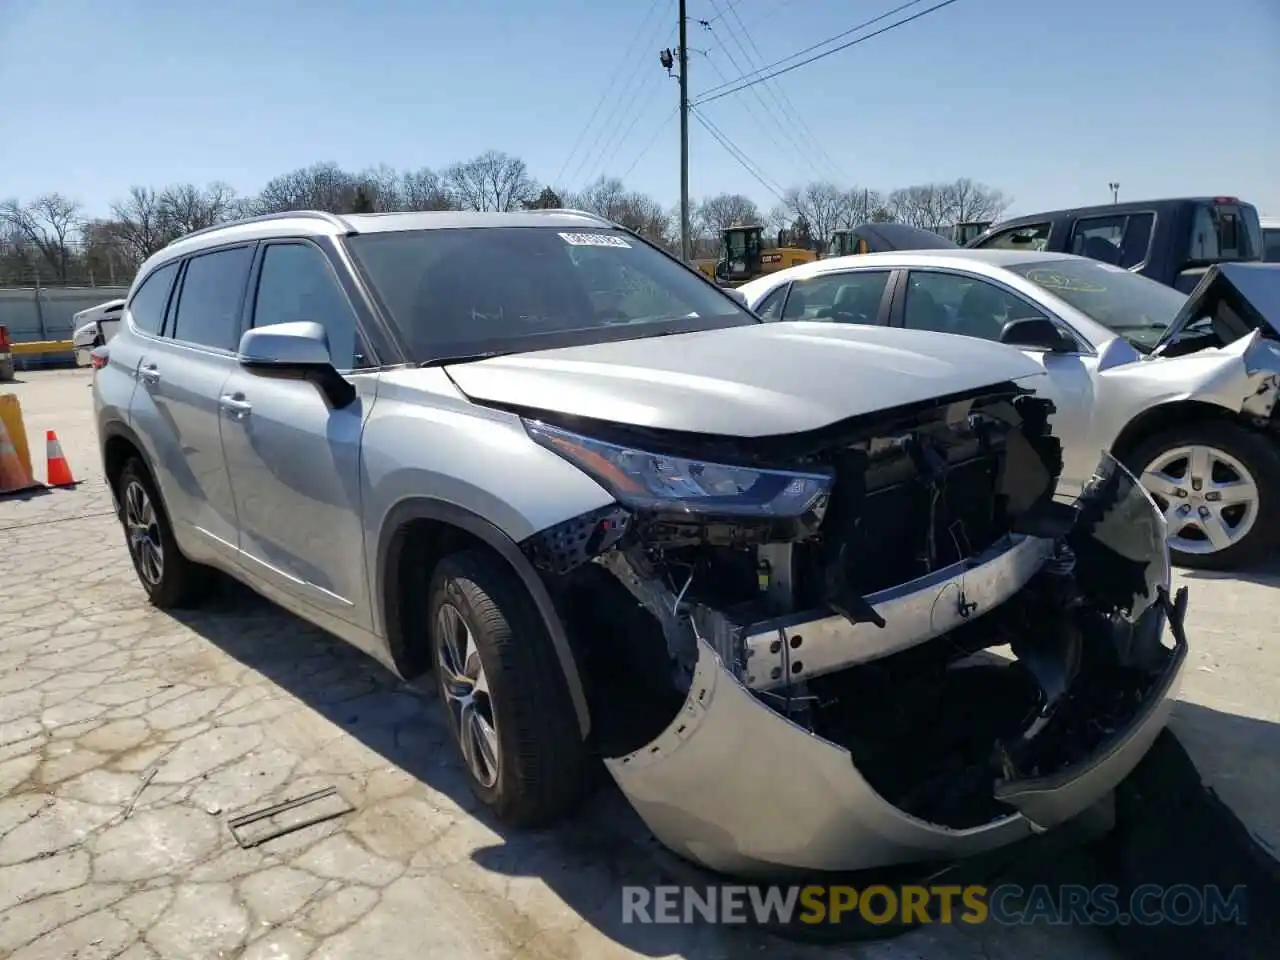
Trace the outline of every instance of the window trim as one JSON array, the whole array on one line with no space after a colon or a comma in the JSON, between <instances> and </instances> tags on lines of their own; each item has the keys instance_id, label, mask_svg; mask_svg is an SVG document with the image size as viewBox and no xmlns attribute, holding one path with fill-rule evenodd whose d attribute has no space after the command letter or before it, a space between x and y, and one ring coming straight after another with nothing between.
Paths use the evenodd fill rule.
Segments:
<instances>
[{"instance_id":1,"label":"window trim","mask_svg":"<svg viewBox=\"0 0 1280 960\"><path fill-rule=\"evenodd\" d=\"M1056 219L1049 220L1036 220L1007 227L988 237L982 244L978 245L974 249L1012 250L1012 248L1004 247L996 247L991 244L1005 235L1030 228L1047 227L1044 251L1048 251L1055 232L1058 227Z\"/></svg>"},{"instance_id":2,"label":"window trim","mask_svg":"<svg viewBox=\"0 0 1280 960\"><path fill-rule=\"evenodd\" d=\"M239 336L243 336L245 302L248 280L252 275L258 255L259 240L247 241L242 240L202 249L184 257L180 261L180 274L171 295L160 339L164 339L173 344L219 357L237 358L238 351L182 339L175 335L177 312L191 262L201 257L236 249L248 249L250 254L249 268L242 283L237 311L237 324Z\"/></svg>"},{"instance_id":3,"label":"window trim","mask_svg":"<svg viewBox=\"0 0 1280 960\"><path fill-rule=\"evenodd\" d=\"M268 250L273 246L308 246L320 255L350 311L355 324L356 346L355 356L363 356L367 365L335 369L342 375L354 375L368 373L381 369L377 356L370 344L370 338L366 335L360 311L352 300L351 294L325 248L308 237L298 236L294 237L275 237L263 240L251 266L243 315L241 334L255 328L256 306L262 272Z\"/></svg>"},{"instance_id":4,"label":"window trim","mask_svg":"<svg viewBox=\"0 0 1280 960\"><path fill-rule=\"evenodd\" d=\"M790 292L793 281L787 280L771 290L760 303L761 308L774 297L778 297L780 305L777 320L771 320L765 317L762 309L753 310L763 321L773 323L782 321L782 316L785 311L785 304Z\"/></svg>"},{"instance_id":5,"label":"window trim","mask_svg":"<svg viewBox=\"0 0 1280 960\"><path fill-rule=\"evenodd\" d=\"M874 323L865 325L878 326L889 325L893 296L895 275L898 268L872 264L868 264L819 273L809 277L799 278L789 281L786 300L789 301L792 292L801 284L819 282L832 278L868 273L886 273L885 285L877 308ZM785 315L786 305L785 301L778 322L796 322L787 320Z\"/></svg>"},{"instance_id":6,"label":"window trim","mask_svg":"<svg viewBox=\"0 0 1280 960\"><path fill-rule=\"evenodd\" d=\"M1142 208L1129 211L1123 214L1112 214L1094 213L1074 219L1064 252L1071 253L1080 223L1094 220L1123 219L1124 223L1121 240L1121 250L1123 251L1124 236L1127 232L1129 220L1136 216L1149 215L1153 218L1147 245L1141 261L1132 267L1122 268L1134 273L1142 273L1149 265L1160 222L1159 212L1152 208Z\"/></svg>"},{"instance_id":7,"label":"window trim","mask_svg":"<svg viewBox=\"0 0 1280 960\"><path fill-rule=\"evenodd\" d=\"M169 260L156 266L146 274L123 306L121 312L122 317L127 316L127 325L130 332L139 336L158 340L163 339L171 303L183 272L183 264L181 260ZM139 292L157 273L171 266L176 268L162 308L159 326L155 332L143 330L134 323L132 306Z\"/></svg>"},{"instance_id":8,"label":"window trim","mask_svg":"<svg viewBox=\"0 0 1280 960\"><path fill-rule=\"evenodd\" d=\"M903 294L894 305L894 314L890 320L891 325L904 329L915 329L905 327L905 316L906 294L911 274L917 272L958 276L968 280L988 283L1010 296L1028 305L1047 318L1070 337L1077 346L1076 351L1056 354L1063 356L1097 357L1097 353L1091 344L1055 311L1032 299L1026 294L1000 279L989 275L950 267L911 266L903 268L903 277L901 283ZM1017 345L1010 345L1020 350L1028 350L1044 353L1049 351L1037 347Z\"/></svg>"}]
</instances>

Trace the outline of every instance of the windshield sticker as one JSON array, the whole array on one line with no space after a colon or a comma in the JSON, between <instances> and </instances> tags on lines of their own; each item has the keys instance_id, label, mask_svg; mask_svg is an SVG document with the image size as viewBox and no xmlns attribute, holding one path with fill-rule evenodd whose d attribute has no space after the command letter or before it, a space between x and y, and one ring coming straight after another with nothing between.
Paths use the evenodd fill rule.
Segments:
<instances>
[{"instance_id":1,"label":"windshield sticker","mask_svg":"<svg viewBox=\"0 0 1280 960\"><path fill-rule=\"evenodd\" d=\"M1069 290L1074 292L1103 293L1107 292L1106 287L1086 278L1068 276L1049 269L1029 270L1026 275L1027 279L1047 289Z\"/></svg>"},{"instance_id":2,"label":"windshield sticker","mask_svg":"<svg viewBox=\"0 0 1280 960\"><path fill-rule=\"evenodd\" d=\"M567 243L574 246L587 246L631 249L631 245L621 237L613 235L596 233L559 233L560 237Z\"/></svg>"}]
</instances>

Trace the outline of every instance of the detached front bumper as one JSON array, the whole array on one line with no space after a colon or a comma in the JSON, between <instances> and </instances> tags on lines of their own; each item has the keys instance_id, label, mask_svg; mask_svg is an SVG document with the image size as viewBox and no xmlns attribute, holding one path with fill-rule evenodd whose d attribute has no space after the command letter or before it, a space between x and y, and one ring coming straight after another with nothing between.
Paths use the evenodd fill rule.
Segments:
<instances>
[{"instance_id":1,"label":"detached front bumper","mask_svg":"<svg viewBox=\"0 0 1280 960\"><path fill-rule=\"evenodd\" d=\"M803 638L798 649L810 651L815 675L890 653L915 635L917 642L947 632L960 591L996 606L1015 594L1047 560L1042 540L1016 539L996 556L971 561L968 569L947 571L904 586L881 606L886 629L829 618L771 629L783 641L775 652L759 654L768 669L730 669L707 637L700 636L692 684L681 712L658 737L630 754L605 760L609 771L654 834L675 852L715 870L745 877L772 877L799 871L847 871L920 861L960 858L993 850L1066 822L1107 796L1141 759L1165 725L1184 670L1187 648L1184 630L1185 591L1169 599L1170 570L1162 520L1154 504L1132 477L1107 457L1102 471L1107 481L1082 497L1077 530L1140 584L1121 616L1134 628L1126 636L1160 655L1136 705L1088 755L1042 776L993 778L991 792L1010 811L976 827L952 828L908 814L884 798L861 774L850 751L797 725L769 706L772 669L784 649L796 653L787 630ZM1117 580L1109 568L1092 576L1096 584ZM876 647L866 646L878 633L887 639ZM746 636L766 637L756 624ZM1167 630L1173 647L1161 642Z\"/></svg>"}]
</instances>

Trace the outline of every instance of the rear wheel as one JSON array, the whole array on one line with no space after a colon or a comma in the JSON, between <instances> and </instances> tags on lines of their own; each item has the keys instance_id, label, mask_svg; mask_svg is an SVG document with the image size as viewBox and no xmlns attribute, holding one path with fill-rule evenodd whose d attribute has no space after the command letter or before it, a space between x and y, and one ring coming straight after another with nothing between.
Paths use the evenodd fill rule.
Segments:
<instances>
[{"instance_id":1,"label":"rear wheel","mask_svg":"<svg viewBox=\"0 0 1280 960\"><path fill-rule=\"evenodd\" d=\"M1275 546L1280 525L1280 453L1271 439L1234 422L1201 420L1166 430L1143 441L1126 460L1166 516L1172 561L1181 567L1226 570L1254 563L1267 555Z\"/></svg>"},{"instance_id":2,"label":"rear wheel","mask_svg":"<svg viewBox=\"0 0 1280 960\"><path fill-rule=\"evenodd\" d=\"M589 752L581 736L565 678L541 618L518 577L499 559L482 551L467 551L446 558L437 566L430 588L430 639L433 666L449 729L460 751L473 793L503 821L515 827L542 826L570 812L586 794L590 785Z\"/></svg>"},{"instance_id":3,"label":"rear wheel","mask_svg":"<svg viewBox=\"0 0 1280 960\"><path fill-rule=\"evenodd\" d=\"M206 597L212 581L212 570L190 561L177 546L169 518L150 474L140 460L133 458L126 463L117 481L117 493L128 549L140 582L152 603L163 609L195 606Z\"/></svg>"}]
</instances>

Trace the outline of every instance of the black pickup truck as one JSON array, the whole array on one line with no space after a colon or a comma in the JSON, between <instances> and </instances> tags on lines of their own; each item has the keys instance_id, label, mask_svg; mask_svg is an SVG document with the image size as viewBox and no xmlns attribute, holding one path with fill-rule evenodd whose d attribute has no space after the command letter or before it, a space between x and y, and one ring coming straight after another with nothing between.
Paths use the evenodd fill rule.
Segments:
<instances>
[{"instance_id":1,"label":"black pickup truck","mask_svg":"<svg viewBox=\"0 0 1280 960\"><path fill-rule=\"evenodd\" d=\"M1189 294L1212 264L1262 260L1263 240L1257 208L1234 197L1197 197L1119 203L1031 214L995 224L965 246L972 248L1040 250L1081 255L1120 266Z\"/></svg>"}]
</instances>

